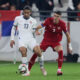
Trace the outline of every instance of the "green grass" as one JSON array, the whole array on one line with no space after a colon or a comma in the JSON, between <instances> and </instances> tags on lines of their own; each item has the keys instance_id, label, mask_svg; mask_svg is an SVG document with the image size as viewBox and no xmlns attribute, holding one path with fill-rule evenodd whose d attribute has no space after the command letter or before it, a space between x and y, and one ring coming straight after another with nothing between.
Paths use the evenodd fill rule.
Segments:
<instances>
[{"instance_id":1,"label":"green grass","mask_svg":"<svg viewBox=\"0 0 80 80\"><path fill-rule=\"evenodd\" d=\"M27 77L24 77L19 74L16 74L16 71L18 67L19 63L15 64L16 65L9 63L2 63L4 62L0 63L0 80L80 80L80 64L78 63L64 63L63 66L62 71L64 72L63 76L58 77L56 74L57 68L57 63L45 63L45 67L48 73L48 75L47 76L43 76L40 70L39 64L37 63L34 65L31 71L31 75Z\"/></svg>"}]
</instances>

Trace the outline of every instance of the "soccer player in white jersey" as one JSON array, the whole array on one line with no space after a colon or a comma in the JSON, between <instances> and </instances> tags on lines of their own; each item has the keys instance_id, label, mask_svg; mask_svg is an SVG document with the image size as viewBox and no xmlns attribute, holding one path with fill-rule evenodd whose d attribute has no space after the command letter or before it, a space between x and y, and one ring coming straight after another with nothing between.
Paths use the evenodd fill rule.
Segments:
<instances>
[{"instance_id":1,"label":"soccer player in white jersey","mask_svg":"<svg viewBox=\"0 0 80 80\"><path fill-rule=\"evenodd\" d=\"M40 48L37 43L33 35L33 33L35 30L37 26L36 24L37 24L36 20L30 16L31 14L31 8L29 6L25 6L23 9L23 15L19 16L18 16L15 18L13 26L11 32L11 40L10 45L13 49L13 45L15 44L14 38L16 27L19 27L17 28L19 33L18 36L19 51L21 52L22 56L22 64L26 64L27 66L27 70L28 68L27 53L27 49L29 48L35 52L40 58L41 56L41 52ZM30 74L28 69L27 71L28 72L22 75L24 76L29 76ZM42 62L41 66L43 64Z\"/></svg>"}]
</instances>

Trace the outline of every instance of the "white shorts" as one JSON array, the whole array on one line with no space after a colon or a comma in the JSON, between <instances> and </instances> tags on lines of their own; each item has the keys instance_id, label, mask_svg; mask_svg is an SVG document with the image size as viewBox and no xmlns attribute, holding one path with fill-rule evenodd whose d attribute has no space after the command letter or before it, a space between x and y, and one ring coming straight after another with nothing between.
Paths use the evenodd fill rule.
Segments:
<instances>
[{"instance_id":1,"label":"white shorts","mask_svg":"<svg viewBox=\"0 0 80 80\"><path fill-rule=\"evenodd\" d=\"M17 44L19 44L19 48L22 47L28 48L33 51L34 47L38 45L38 43L37 43L35 38L31 38L27 40L23 39L19 39L19 43Z\"/></svg>"}]
</instances>

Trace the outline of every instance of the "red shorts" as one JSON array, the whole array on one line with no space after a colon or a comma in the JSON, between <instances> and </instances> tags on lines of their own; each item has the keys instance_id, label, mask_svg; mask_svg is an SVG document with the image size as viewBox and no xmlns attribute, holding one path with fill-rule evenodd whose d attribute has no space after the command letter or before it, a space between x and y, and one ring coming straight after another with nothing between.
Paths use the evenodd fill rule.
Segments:
<instances>
[{"instance_id":1,"label":"red shorts","mask_svg":"<svg viewBox=\"0 0 80 80\"><path fill-rule=\"evenodd\" d=\"M49 42L43 39L40 45L40 48L44 51L49 47L51 47L55 52L54 48L57 46L62 45L58 42Z\"/></svg>"}]
</instances>

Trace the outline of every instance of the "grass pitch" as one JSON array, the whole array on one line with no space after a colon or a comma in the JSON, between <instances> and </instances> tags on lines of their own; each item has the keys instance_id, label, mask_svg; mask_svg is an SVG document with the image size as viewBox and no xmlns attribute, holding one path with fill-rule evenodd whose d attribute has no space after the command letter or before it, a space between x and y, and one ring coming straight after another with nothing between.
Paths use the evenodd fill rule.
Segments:
<instances>
[{"instance_id":1,"label":"grass pitch","mask_svg":"<svg viewBox=\"0 0 80 80\"><path fill-rule=\"evenodd\" d=\"M45 65L46 71L47 69L48 75L47 76L43 76L40 70L39 64L37 63L34 65L31 71L31 75L27 77L20 76L22 75L20 74L16 74L16 73L19 63L15 64L3 62L0 62L0 80L80 80L80 63L63 63L63 69L62 67L63 75L62 76L58 76L56 75L57 69L57 63L52 63L54 62L49 63L51 62L46 62Z\"/></svg>"}]
</instances>

